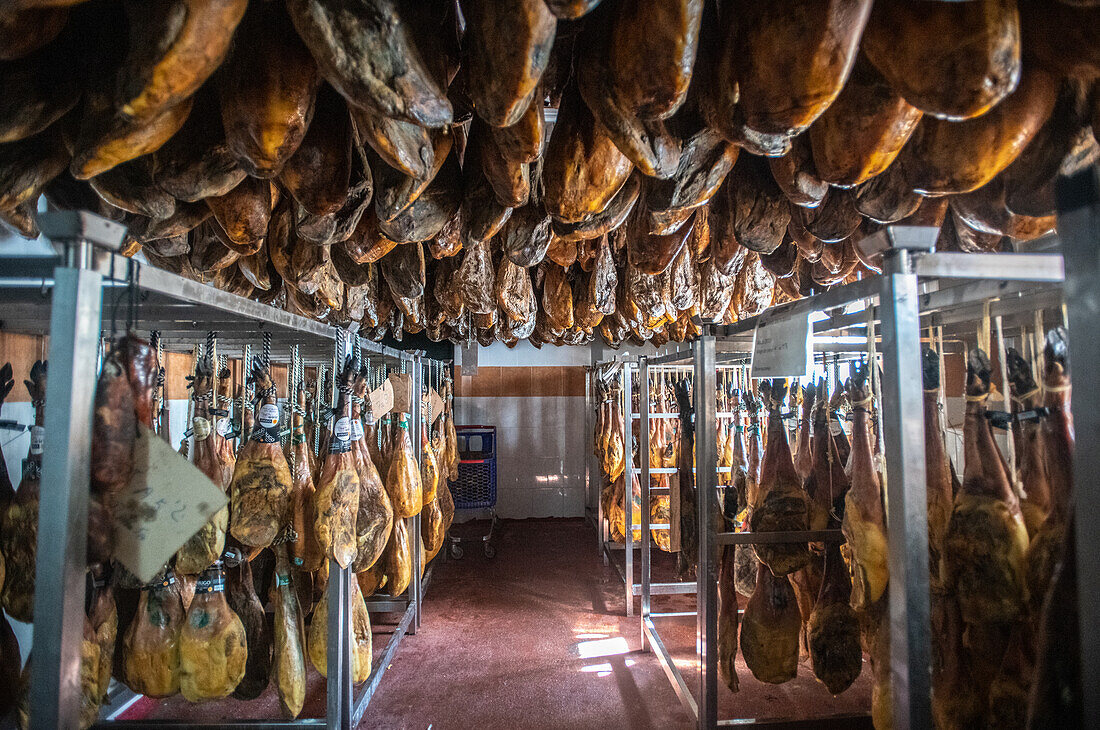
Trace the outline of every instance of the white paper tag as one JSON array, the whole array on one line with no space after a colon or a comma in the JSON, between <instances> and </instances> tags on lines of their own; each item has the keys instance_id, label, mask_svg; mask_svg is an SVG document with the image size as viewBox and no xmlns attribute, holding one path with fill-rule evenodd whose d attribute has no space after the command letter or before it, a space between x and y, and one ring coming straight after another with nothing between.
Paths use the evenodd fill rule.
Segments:
<instances>
[{"instance_id":1,"label":"white paper tag","mask_svg":"<svg viewBox=\"0 0 1100 730\"><path fill-rule=\"evenodd\" d=\"M30 430L31 437L30 450L30 454L35 455L39 455L43 453L43 448L45 433L45 428L41 426L32 426Z\"/></svg>"},{"instance_id":2,"label":"white paper tag","mask_svg":"<svg viewBox=\"0 0 1100 730\"><path fill-rule=\"evenodd\" d=\"M364 436L364 430L362 422L358 419L353 419L351 425L351 437L353 441L360 441Z\"/></svg>"},{"instance_id":3,"label":"white paper tag","mask_svg":"<svg viewBox=\"0 0 1100 730\"><path fill-rule=\"evenodd\" d=\"M830 421L829 428L831 435L835 436L840 435L843 431L842 424L838 421Z\"/></svg>"},{"instance_id":4,"label":"white paper tag","mask_svg":"<svg viewBox=\"0 0 1100 730\"><path fill-rule=\"evenodd\" d=\"M144 582L150 581L167 560L213 516L227 505L227 495L195 466L144 425L139 423L134 452L134 469L130 483L115 498L114 530L115 534L115 557Z\"/></svg>"},{"instance_id":5,"label":"white paper tag","mask_svg":"<svg viewBox=\"0 0 1100 730\"><path fill-rule=\"evenodd\" d=\"M345 416L339 419L334 426L333 433L336 439L343 441L348 441L352 433L351 419Z\"/></svg>"},{"instance_id":6,"label":"white paper tag","mask_svg":"<svg viewBox=\"0 0 1100 730\"><path fill-rule=\"evenodd\" d=\"M258 424L264 428L272 428L279 423L279 410L276 404L263 404L259 409L257 418Z\"/></svg>"},{"instance_id":7,"label":"white paper tag","mask_svg":"<svg viewBox=\"0 0 1100 730\"><path fill-rule=\"evenodd\" d=\"M223 417L217 420L216 430L219 436L224 437L228 434L231 429L231 424L230 419L226 417Z\"/></svg>"}]
</instances>

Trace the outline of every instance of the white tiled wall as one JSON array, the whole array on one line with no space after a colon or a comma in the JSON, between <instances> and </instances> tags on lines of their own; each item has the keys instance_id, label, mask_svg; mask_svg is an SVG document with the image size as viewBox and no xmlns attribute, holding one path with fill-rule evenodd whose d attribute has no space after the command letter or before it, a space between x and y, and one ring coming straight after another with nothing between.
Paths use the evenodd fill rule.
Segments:
<instances>
[{"instance_id":1,"label":"white tiled wall","mask_svg":"<svg viewBox=\"0 0 1100 730\"><path fill-rule=\"evenodd\" d=\"M497 427L497 514L506 518L549 517L580 517L584 515L584 499L585 405L583 397L464 397L455 400L457 424L493 425Z\"/></svg>"}]
</instances>

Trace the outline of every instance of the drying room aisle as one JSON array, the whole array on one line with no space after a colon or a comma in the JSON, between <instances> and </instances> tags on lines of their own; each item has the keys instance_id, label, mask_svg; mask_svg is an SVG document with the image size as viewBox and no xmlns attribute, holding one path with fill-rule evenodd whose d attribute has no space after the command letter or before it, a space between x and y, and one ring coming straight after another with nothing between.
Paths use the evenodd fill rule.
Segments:
<instances>
[{"instance_id":1,"label":"drying room aisle","mask_svg":"<svg viewBox=\"0 0 1100 730\"><path fill-rule=\"evenodd\" d=\"M604 567L597 555L595 531L580 519L506 521L500 533L497 558L490 560L471 548L461 561L437 562L425 600L422 630L403 645L359 727L366 728L685 728L691 725L653 654L639 652L639 619L623 616L622 587L613 568ZM837 714L867 706L870 686L859 683L835 701L802 665L797 680L778 687L755 682L741 663L742 691L736 695L723 691L722 710L748 717L812 716L815 705ZM685 659L680 669L688 671L694 647L694 621L669 632L673 650Z\"/></svg>"}]
</instances>

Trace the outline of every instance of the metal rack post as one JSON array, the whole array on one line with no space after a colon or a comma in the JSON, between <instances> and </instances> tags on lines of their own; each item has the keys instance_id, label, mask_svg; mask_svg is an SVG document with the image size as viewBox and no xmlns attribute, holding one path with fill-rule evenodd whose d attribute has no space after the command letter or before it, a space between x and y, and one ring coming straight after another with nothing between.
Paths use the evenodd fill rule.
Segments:
<instances>
[{"instance_id":1,"label":"metal rack post","mask_svg":"<svg viewBox=\"0 0 1100 730\"><path fill-rule=\"evenodd\" d=\"M650 469L649 418L650 410L648 357L640 356L638 365L639 381L639 415L640 441L639 452L641 476L640 480L641 518L641 574L642 580L640 613L643 619L650 614L651 539L650 528ZM640 638L642 651L646 646L646 634L643 621L641 625ZM628 600L632 604L632 596Z\"/></svg>"},{"instance_id":2,"label":"metal rack post","mask_svg":"<svg viewBox=\"0 0 1100 730\"><path fill-rule=\"evenodd\" d=\"M1095 475L1100 472L1100 452L1095 442L1100 430L1100 390L1090 377L1080 377L1073 383L1072 414L1077 440L1073 457L1075 511L1079 518L1075 519L1081 685L1084 718L1100 718L1100 638L1095 629L1100 616L1100 566L1095 547L1100 541L1100 522L1089 518L1100 513L1100 491L1095 484ZM1100 168L1093 167L1075 176L1060 181L1058 189L1058 229L1061 235L1065 260L1065 297L1071 340L1071 361L1078 374L1093 363L1100 362L1100 206Z\"/></svg>"},{"instance_id":3,"label":"metal rack post","mask_svg":"<svg viewBox=\"0 0 1100 730\"><path fill-rule=\"evenodd\" d=\"M714 336L706 335L697 339L694 344L694 379L693 384L695 412L695 470L698 548L697 569L697 643L699 659L699 682L698 727L704 730L717 726L717 546L714 539L715 524L712 518L712 504L717 498L717 448L715 427L716 419L716 357Z\"/></svg>"},{"instance_id":4,"label":"metal rack post","mask_svg":"<svg viewBox=\"0 0 1100 730\"><path fill-rule=\"evenodd\" d=\"M900 248L886 253L881 292L882 350L884 361L883 436L890 447L886 453L890 587L889 594L891 669L893 692L894 727L900 730L932 727L930 609L924 432L924 419L913 415L922 413L922 389L917 276L912 271L909 252Z\"/></svg>"},{"instance_id":5,"label":"metal rack post","mask_svg":"<svg viewBox=\"0 0 1100 730\"><path fill-rule=\"evenodd\" d=\"M633 552L634 548L633 533L633 492L632 488L634 475L633 438L633 420L631 363L624 363L622 398L622 409L624 425L624 470L623 474L624 484L624 516L625 532L624 575L626 614L629 618L634 615L633 603L634 585Z\"/></svg>"},{"instance_id":6,"label":"metal rack post","mask_svg":"<svg viewBox=\"0 0 1100 730\"><path fill-rule=\"evenodd\" d=\"M84 606L90 440L96 379L86 364L95 361L99 342L102 295L102 275L87 269L88 244L82 241L69 244L67 262L53 270L54 284L50 320L49 369L45 409L45 427L50 446L43 453L36 560L35 607L35 655L29 701L32 728L76 727L79 723L80 693L79 677Z\"/></svg>"},{"instance_id":7,"label":"metal rack post","mask_svg":"<svg viewBox=\"0 0 1100 730\"><path fill-rule=\"evenodd\" d=\"M351 647L350 617L351 613L351 568L341 568L335 560L329 559L329 571L327 617L329 629L327 633L327 655L329 668L327 682L327 717L329 727L350 730L352 717L351 710L352 698ZM333 408L336 404L339 375L343 368L347 350L346 343L342 335L336 338L334 351L333 388Z\"/></svg>"},{"instance_id":8,"label":"metal rack post","mask_svg":"<svg viewBox=\"0 0 1100 730\"><path fill-rule=\"evenodd\" d=\"M414 618L409 631L414 635L421 625L422 579L421 573L423 557L421 547L420 530L421 514L419 510L410 520L409 537L411 542L412 574L410 598L414 607ZM423 461L423 444L421 438L423 371L423 363L420 355L415 355L412 359L412 387L413 401L411 405L413 411L412 415L413 431L410 435L413 443L413 449L418 467Z\"/></svg>"}]
</instances>

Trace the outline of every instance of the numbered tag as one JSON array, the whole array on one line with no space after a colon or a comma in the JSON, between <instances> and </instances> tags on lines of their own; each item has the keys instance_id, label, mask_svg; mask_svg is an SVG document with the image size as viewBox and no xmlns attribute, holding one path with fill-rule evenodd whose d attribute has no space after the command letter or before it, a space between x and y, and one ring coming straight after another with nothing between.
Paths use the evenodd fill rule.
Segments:
<instances>
[{"instance_id":1,"label":"numbered tag","mask_svg":"<svg viewBox=\"0 0 1100 730\"><path fill-rule=\"evenodd\" d=\"M30 454L35 455L39 455L43 453L43 448L45 433L45 428L41 426L32 426L30 430L31 435Z\"/></svg>"}]
</instances>

